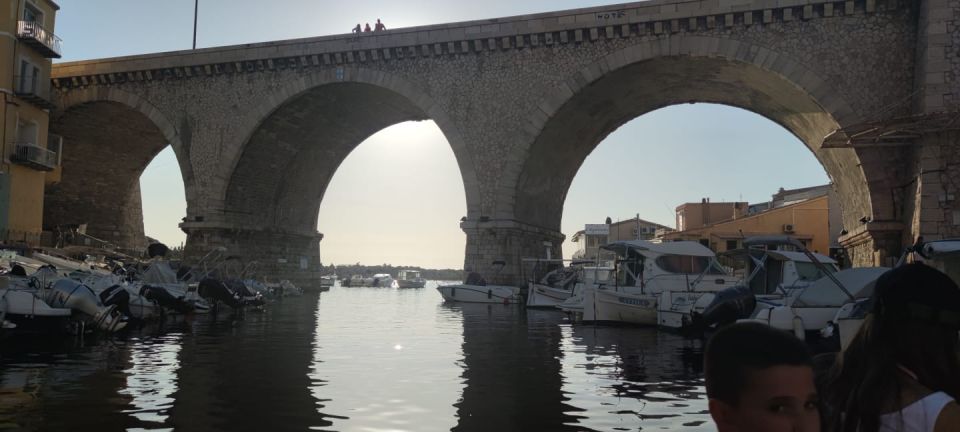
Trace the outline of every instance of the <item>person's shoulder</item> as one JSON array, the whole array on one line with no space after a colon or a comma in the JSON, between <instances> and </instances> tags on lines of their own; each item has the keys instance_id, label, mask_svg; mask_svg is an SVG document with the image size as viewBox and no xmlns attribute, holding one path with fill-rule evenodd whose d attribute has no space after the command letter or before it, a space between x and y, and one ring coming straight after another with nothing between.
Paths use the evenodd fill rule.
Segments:
<instances>
[{"instance_id":1,"label":"person's shoulder","mask_svg":"<svg viewBox=\"0 0 960 432\"><path fill-rule=\"evenodd\" d=\"M940 411L935 424L934 432L955 432L960 430L960 405L955 401L951 401Z\"/></svg>"}]
</instances>

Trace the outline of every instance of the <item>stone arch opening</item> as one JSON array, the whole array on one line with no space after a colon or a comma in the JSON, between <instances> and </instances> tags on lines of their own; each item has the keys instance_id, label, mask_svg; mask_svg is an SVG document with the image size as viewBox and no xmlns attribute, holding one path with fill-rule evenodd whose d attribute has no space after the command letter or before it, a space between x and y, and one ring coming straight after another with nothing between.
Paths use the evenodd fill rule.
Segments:
<instances>
[{"instance_id":1,"label":"stone arch opening","mask_svg":"<svg viewBox=\"0 0 960 432\"><path fill-rule=\"evenodd\" d=\"M611 57L571 78L560 92L546 97L543 106L553 107L530 148L520 157L522 166L516 179L512 212L516 219L531 225L559 231L564 202L571 183L584 160L606 136L630 120L660 108L683 103L702 102L733 106L759 114L782 126L807 146L822 165L840 198L845 229L852 231L862 225L864 220L892 217L885 211L893 206L882 184L888 176L880 171L896 168L875 160L866 165L855 149L821 149L824 137L842 125L857 121L857 115L829 85L804 68L786 59L773 63L793 72L774 71L751 63L714 54L675 56L655 56L626 61L623 53ZM718 52L725 50L721 42ZM824 105L824 96L831 107Z\"/></svg>"},{"instance_id":2,"label":"stone arch opening","mask_svg":"<svg viewBox=\"0 0 960 432\"><path fill-rule=\"evenodd\" d=\"M323 230L322 255L324 265L361 263L368 264L416 265L431 268L459 268L463 262L465 236L456 222L466 214L464 187L454 156L444 135L434 121L403 122L383 129L361 143L345 158L329 181L320 205L318 226ZM358 245L378 245L374 247L358 247Z\"/></svg>"},{"instance_id":3,"label":"stone arch opening","mask_svg":"<svg viewBox=\"0 0 960 432\"><path fill-rule=\"evenodd\" d=\"M404 122L434 120L453 150L463 179L468 213L478 199L477 184L468 156L456 132L425 94L415 92L409 85L374 83L355 81L334 81L312 86L290 96L269 113L254 129L235 165L224 190L222 220L214 234L209 230L198 236L191 232L187 243L203 244L205 249L214 246L223 246L261 264L262 273L272 275L295 274L307 282L315 279L320 268L318 243L322 236L317 230L319 207L331 179L343 161L357 146L379 131Z\"/></svg>"},{"instance_id":4,"label":"stone arch opening","mask_svg":"<svg viewBox=\"0 0 960 432\"><path fill-rule=\"evenodd\" d=\"M134 106L111 97L102 98L66 100L66 108L52 115L50 130L63 138L59 179L46 187L44 206L44 229L56 233L59 226L85 225L87 235L109 242L121 249L132 251L142 251L146 245L140 184L140 177L144 170L164 148L173 147L186 190L190 188L189 170L185 170L179 141L167 122L155 112L144 112L142 100Z\"/></svg>"},{"instance_id":5,"label":"stone arch opening","mask_svg":"<svg viewBox=\"0 0 960 432\"><path fill-rule=\"evenodd\" d=\"M563 233L567 234L563 251L567 257L585 258L584 243L575 244L572 234L584 228L583 224L601 224L607 216L620 228L611 230L616 238L654 238L658 225L676 229L676 206L709 198L713 202L747 202L752 205L770 201L780 187L788 190L824 185L830 182L823 167L805 145L781 126L758 114L726 105L698 103L674 105L654 110L626 123L607 136L586 158L573 180L566 196L562 218ZM829 238L818 234L811 246L826 254ZM638 229L637 223L619 224L638 216L644 221ZM719 248L726 249L727 241L711 236ZM808 238L810 226L803 222L801 238ZM840 229L839 220L831 219L828 228ZM821 206L810 203L801 212L809 214L809 206Z\"/></svg>"}]
</instances>

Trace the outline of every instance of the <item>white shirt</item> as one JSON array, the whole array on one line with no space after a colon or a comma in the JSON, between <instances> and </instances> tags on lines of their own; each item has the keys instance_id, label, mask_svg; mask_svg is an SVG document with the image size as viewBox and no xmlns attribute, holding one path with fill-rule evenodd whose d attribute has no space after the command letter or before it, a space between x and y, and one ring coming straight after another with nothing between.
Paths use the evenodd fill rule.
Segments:
<instances>
[{"instance_id":1,"label":"white shirt","mask_svg":"<svg viewBox=\"0 0 960 432\"><path fill-rule=\"evenodd\" d=\"M898 412L880 415L880 432L933 432L938 417L943 408L954 399L943 392L935 392L905 407Z\"/></svg>"}]
</instances>

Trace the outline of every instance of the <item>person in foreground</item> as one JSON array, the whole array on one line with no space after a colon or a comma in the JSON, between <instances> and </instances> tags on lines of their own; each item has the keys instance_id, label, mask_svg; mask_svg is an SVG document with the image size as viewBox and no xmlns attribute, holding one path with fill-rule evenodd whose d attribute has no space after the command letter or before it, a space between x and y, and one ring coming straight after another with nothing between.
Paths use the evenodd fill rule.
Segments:
<instances>
[{"instance_id":1,"label":"person in foreground","mask_svg":"<svg viewBox=\"0 0 960 432\"><path fill-rule=\"evenodd\" d=\"M754 431L775 432L783 431L810 432L820 431L819 399L814 383L814 373L810 353L802 342L790 334L759 323L738 323L722 329L713 335L707 345L705 353L705 378L710 413L720 432L750 432Z\"/></svg>"},{"instance_id":2,"label":"person in foreground","mask_svg":"<svg viewBox=\"0 0 960 432\"><path fill-rule=\"evenodd\" d=\"M960 432L960 408L954 400L960 395L960 341L960 289L948 276L925 264L915 263L899 267L882 275L876 282L871 311L835 366L828 384L827 406L833 411L828 424L836 432Z\"/></svg>"}]
</instances>

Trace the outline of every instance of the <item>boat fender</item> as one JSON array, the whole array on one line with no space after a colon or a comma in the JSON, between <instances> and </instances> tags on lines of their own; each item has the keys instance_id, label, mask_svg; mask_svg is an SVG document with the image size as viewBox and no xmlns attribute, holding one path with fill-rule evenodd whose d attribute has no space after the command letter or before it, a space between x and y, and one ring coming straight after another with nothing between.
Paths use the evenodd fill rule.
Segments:
<instances>
[{"instance_id":1,"label":"boat fender","mask_svg":"<svg viewBox=\"0 0 960 432\"><path fill-rule=\"evenodd\" d=\"M488 299L491 299L492 297L492 290L490 289L488 289L487 296Z\"/></svg>"},{"instance_id":2,"label":"boat fender","mask_svg":"<svg viewBox=\"0 0 960 432\"><path fill-rule=\"evenodd\" d=\"M801 317L794 315L792 322L793 332L796 337L801 340L805 340L805 332L803 322Z\"/></svg>"},{"instance_id":3,"label":"boat fender","mask_svg":"<svg viewBox=\"0 0 960 432\"><path fill-rule=\"evenodd\" d=\"M456 293L456 287L451 287L451 297L455 297Z\"/></svg>"}]
</instances>

